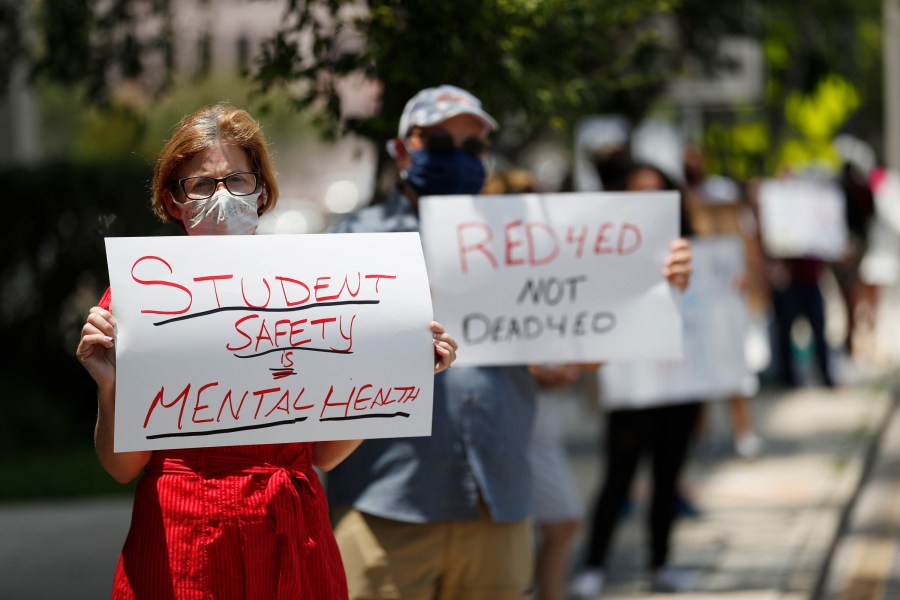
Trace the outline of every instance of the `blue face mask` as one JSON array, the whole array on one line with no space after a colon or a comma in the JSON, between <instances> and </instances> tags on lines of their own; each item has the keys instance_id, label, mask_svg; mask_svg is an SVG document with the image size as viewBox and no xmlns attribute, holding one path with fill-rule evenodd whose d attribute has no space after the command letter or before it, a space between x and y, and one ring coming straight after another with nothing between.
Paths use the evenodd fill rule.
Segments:
<instances>
[{"instance_id":1,"label":"blue face mask","mask_svg":"<svg viewBox=\"0 0 900 600\"><path fill-rule=\"evenodd\" d=\"M411 152L411 163L407 171L406 180L421 195L470 195L479 193L484 185L485 177L485 169L480 157L471 155L460 148L434 150L426 149Z\"/></svg>"}]
</instances>

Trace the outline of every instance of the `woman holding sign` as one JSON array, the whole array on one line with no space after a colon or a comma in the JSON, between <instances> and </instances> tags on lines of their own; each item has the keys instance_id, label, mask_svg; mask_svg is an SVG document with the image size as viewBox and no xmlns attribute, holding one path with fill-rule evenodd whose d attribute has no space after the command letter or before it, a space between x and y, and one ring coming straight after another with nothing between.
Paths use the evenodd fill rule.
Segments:
<instances>
[{"instance_id":1,"label":"woman holding sign","mask_svg":"<svg viewBox=\"0 0 900 600\"><path fill-rule=\"evenodd\" d=\"M116 569L113 587L113 598L174 598L178 597L339 599L348 597L344 570L329 522L327 502L313 466L328 472L359 446L360 440L349 440L116 453L113 449L116 387L115 318L110 311L111 296L108 290L98 306L92 308L82 331L76 355L98 385L98 413L95 431L96 452L102 465L118 482L128 482L144 471L136 492L131 527ZM153 209L164 221L178 222L188 235L255 234L260 215L273 207L279 194L268 152L259 124L245 111L218 104L185 117L161 151L153 177ZM456 342L433 321L435 373L446 370L455 358Z\"/></svg>"},{"instance_id":2,"label":"woman holding sign","mask_svg":"<svg viewBox=\"0 0 900 600\"><path fill-rule=\"evenodd\" d=\"M591 528L588 533L586 564L584 570L573 578L569 592L579 598L596 598L604 589L607 564L612 541L640 461L645 457L651 458L653 494L648 519L649 537L650 588L658 592L678 592L686 587L685 574L669 566L670 538L677 515L678 486L702 406L699 400L652 400L638 407L626 402L613 403L611 398L604 397L606 412L606 463L603 485L595 503ZM665 173L653 165L638 162L627 169L623 184L624 190L631 192L679 189ZM693 234L682 203L681 236L687 237Z\"/></svg>"}]
</instances>

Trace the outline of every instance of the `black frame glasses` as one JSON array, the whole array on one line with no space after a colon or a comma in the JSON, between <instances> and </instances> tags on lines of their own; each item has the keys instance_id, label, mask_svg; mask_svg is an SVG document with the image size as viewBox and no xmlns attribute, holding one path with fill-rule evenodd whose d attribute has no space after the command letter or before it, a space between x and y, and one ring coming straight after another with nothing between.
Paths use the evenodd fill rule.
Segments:
<instances>
[{"instance_id":1,"label":"black frame glasses","mask_svg":"<svg viewBox=\"0 0 900 600\"><path fill-rule=\"evenodd\" d=\"M246 196L255 193L259 188L260 183L258 172L233 172L221 178L217 178L205 176L193 176L177 180L177 183L188 200L206 200L214 195L219 183L223 182L228 192L236 196ZM197 192L189 192L185 182L193 181L200 183L201 181L211 181L212 185L211 192L207 195L197 195ZM246 176L249 175L253 177L253 187L251 191L247 192L243 192L232 189L232 186L237 184L239 180L234 179L237 176Z\"/></svg>"},{"instance_id":2,"label":"black frame glasses","mask_svg":"<svg viewBox=\"0 0 900 600\"><path fill-rule=\"evenodd\" d=\"M439 129L432 130L420 130L418 133L423 139L428 150L439 152L446 152L456 148L456 142L454 137L447 132ZM487 148L487 144L485 140L479 137L473 136L465 138L460 146L463 151L472 156L479 156L485 152Z\"/></svg>"}]
</instances>

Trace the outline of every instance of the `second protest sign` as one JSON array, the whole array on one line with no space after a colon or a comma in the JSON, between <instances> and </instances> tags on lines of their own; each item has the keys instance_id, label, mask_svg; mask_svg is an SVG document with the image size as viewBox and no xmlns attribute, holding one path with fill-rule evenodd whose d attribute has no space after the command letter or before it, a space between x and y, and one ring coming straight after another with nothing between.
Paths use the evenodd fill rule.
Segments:
<instances>
[{"instance_id":1,"label":"second protest sign","mask_svg":"<svg viewBox=\"0 0 900 600\"><path fill-rule=\"evenodd\" d=\"M596 193L426 197L420 200L421 229L436 317L460 342L458 365L499 365L643 358L676 358L681 356L681 322L675 297L661 272L672 241L679 236L679 198L676 192Z\"/></svg>"}]
</instances>

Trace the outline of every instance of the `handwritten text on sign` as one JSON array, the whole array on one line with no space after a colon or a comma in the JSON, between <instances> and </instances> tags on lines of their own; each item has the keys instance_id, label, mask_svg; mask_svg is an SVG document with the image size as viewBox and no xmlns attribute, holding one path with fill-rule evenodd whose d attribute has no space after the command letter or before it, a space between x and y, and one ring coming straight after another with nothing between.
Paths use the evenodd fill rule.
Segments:
<instances>
[{"instance_id":1,"label":"handwritten text on sign","mask_svg":"<svg viewBox=\"0 0 900 600\"><path fill-rule=\"evenodd\" d=\"M739 280L744 277L746 269L743 242L736 236L715 236L693 240L692 256L693 270L690 285L680 300L684 323L684 357L679 360L651 361L612 361L599 371L602 387L602 402L607 409L626 408L641 408L689 401L726 398L742 391L749 373L744 354L748 315L745 298L739 287Z\"/></svg>"},{"instance_id":2,"label":"handwritten text on sign","mask_svg":"<svg viewBox=\"0 0 900 600\"><path fill-rule=\"evenodd\" d=\"M661 272L671 242L678 236L679 214L677 192L593 193L491 196L451 196L420 199L421 230L437 318L456 336L460 346L458 363L488 365L680 356L680 319L676 302Z\"/></svg>"},{"instance_id":3,"label":"handwritten text on sign","mask_svg":"<svg viewBox=\"0 0 900 600\"><path fill-rule=\"evenodd\" d=\"M432 314L426 273L418 233L389 234L167 237L159 238L107 238L106 248L117 328L116 451L344 439L430 435L433 381Z\"/></svg>"}]
</instances>

